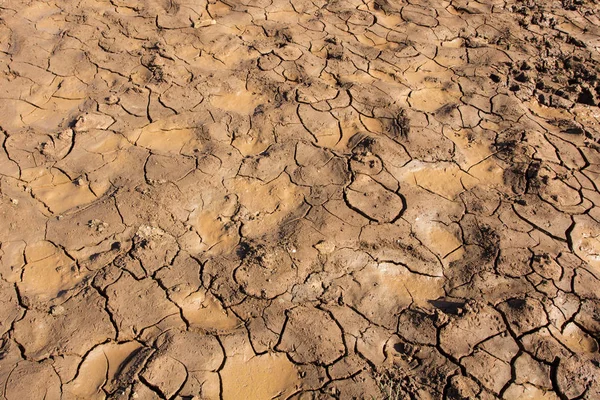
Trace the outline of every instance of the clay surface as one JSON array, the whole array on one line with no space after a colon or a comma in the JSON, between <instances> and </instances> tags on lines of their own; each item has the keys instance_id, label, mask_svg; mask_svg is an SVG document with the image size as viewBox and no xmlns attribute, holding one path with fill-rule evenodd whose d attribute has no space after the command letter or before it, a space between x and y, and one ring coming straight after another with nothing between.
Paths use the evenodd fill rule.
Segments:
<instances>
[{"instance_id":1,"label":"clay surface","mask_svg":"<svg viewBox=\"0 0 600 400\"><path fill-rule=\"evenodd\" d=\"M600 399L600 3L596 0L2 0L0 8L0 398L9 400L136 399Z\"/></svg>"}]
</instances>

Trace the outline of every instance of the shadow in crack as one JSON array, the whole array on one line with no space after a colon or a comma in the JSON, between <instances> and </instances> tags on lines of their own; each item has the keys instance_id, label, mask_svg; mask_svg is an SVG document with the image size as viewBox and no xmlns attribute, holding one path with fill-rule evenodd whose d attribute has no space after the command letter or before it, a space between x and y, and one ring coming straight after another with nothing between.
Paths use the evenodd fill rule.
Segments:
<instances>
[{"instance_id":1,"label":"shadow in crack","mask_svg":"<svg viewBox=\"0 0 600 400\"><path fill-rule=\"evenodd\" d=\"M460 315L462 312L466 303L465 301L449 301L447 300L439 299L437 300L429 300L428 302L433 306L441 311L446 314L456 315Z\"/></svg>"}]
</instances>

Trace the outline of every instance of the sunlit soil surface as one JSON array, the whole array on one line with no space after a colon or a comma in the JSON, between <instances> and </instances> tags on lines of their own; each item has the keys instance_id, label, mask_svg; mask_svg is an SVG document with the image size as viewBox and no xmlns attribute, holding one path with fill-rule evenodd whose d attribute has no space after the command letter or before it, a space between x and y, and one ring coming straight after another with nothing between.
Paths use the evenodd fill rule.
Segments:
<instances>
[{"instance_id":1,"label":"sunlit soil surface","mask_svg":"<svg viewBox=\"0 0 600 400\"><path fill-rule=\"evenodd\" d=\"M0 11L0 397L10 400L45 399L475 399L600 399L600 52L600 4L595 0L312 1L306 0L93 0L77 1L2 0Z\"/></svg>"}]
</instances>

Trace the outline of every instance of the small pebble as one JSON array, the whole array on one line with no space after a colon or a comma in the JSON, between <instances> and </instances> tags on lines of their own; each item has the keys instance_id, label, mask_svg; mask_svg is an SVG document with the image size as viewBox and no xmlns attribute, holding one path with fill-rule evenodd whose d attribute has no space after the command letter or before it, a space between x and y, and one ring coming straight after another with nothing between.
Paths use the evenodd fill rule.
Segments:
<instances>
[{"instance_id":1,"label":"small pebble","mask_svg":"<svg viewBox=\"0 0 600 400\"><path fill-rule=\"evenodd\" d=\"M198 21L194 22L194 28L208 27L209 26L214 25L216 24L216 20L212 19L208 19L206 20Z\"/></svg>"},{"instance_id":2,"label":"small pebble","mask_svg":"<svg viewBox=\"0 0 600 400\"><path fill-rule=\"evenodd\" d=\"M65 311L63 306L57 305L59 306L52 306L50 309L50 311L51 315L55 316L62 315L64 312Z\"/></svg>"}]
</instances>

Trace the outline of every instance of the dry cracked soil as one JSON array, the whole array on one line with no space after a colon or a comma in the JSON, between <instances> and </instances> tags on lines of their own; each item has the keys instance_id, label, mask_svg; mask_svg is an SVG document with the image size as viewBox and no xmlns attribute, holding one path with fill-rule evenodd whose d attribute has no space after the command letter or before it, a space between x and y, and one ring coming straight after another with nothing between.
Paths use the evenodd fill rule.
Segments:
<instances>
[{"instance_id":1,"label":"dry cracked soil","mask_svg":"<svg viewBox=\"0 0 600 400\"><path fill-rule=\"evenodd\" d=\"M594 0L0 0L0 397L7 400L53 399L599 399L600 390L600 2Z\"/></svg>"}]
</instances>

